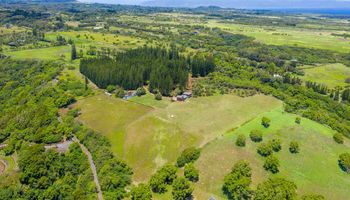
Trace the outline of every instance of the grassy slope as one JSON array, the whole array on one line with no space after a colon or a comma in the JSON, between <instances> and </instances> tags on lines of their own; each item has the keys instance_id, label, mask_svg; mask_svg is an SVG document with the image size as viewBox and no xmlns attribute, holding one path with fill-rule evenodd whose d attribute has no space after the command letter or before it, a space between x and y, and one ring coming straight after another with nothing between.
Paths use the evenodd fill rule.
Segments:
<instances>
[{"instance_id":1,"label":"grassy slope","mask_svg":"<svg viewBox=\"0 0 350 200\"><path fill-rule=\"evenodd\" d=\"M334 131L327 127L307 119L302 119L302 123L298 125L294 123L295 115L285 113L279 108L263 114L230 133L216 140L204 147L201 157L196 164L200 171L200 181L196 185L195 195L200 199L207 199L214 193L218 200L224 197L221 191L224 176L229 172L234 163L241 159L249 161L253 170L253 187L267 178L269 175L262 167L264 159L256 153L257 144L253 143L248 139L246 147L242 148L236 147L234 143L235 139L238 134L244 134L248 137L250 131L256 129L262 130L264 134L264 141L274 138L279 138L282 142L282 151L276 154L279 158L281 163L280 172L277 176L282 176L293 181L297 184L299 194L318 192L330 199L346 199L350 194L349 188L350 184L349 175L342 172L337 165L337 159L339 154L343 152L349 151L350 144L348 140L345 145L339 145L334 142L332 138ZM301 150L300 154L294 155L290 154L288 150L289 142L296 139L299 143ZM272 121L271 125L267 130L260 125L262 116L268 116Z\"/></svg>"},{"instance_id":2,"label":"grassy slope","mask_svg":"<svg viewBox=\"0 0 350 200\"><path fill-rule=\"evenodd\" d=\"M304 80L312 81L324 84L326 84L328 87L333 88L337 86L341 86L343 87L348 85L350 84L345 83L345 79L350 77L350 68L342 64L325 64L327 65L313 66L303 66L305 74L305 76L300 77Z\"/></svg>"},{"instance_id":3,"label":"grassy slope","mask_svg":"<svg viewBox=\"0 0 350 200\"><path fill-rule=\"evenodd\" d=\"M207 25L211 27L218 27L233 33L241 34L254 37L258 41L263 42L267 44L278 45L283 45L296 46L317 48L333 50L339 52L350 52L350 40L333 36L332 37L331 33L339 33L336 31L321 31L309 29L292 28L282 27L269 27L249 25L222 23L217 22L212 20Z\"/></svg>"},{"instance_id":4,"label":"grassy slope","mask_svg":"<svg viewBox=\"0 0 350 200\"><path fill-rule=\"evenodd\" d=\"M71 49L69 46L59 46L55 47L51 47L38 49L33 49L17 51L7 52L6 54L14 58L19 59L39 59L46 60L65 59L70 59L70 55Z\"/></svg>"},{"instance_id":5,"label":"grassy slope","mask_svg":"<svg viewBox=\"0 0 350 200\"><path fill-rule=\"evenodd\" d=\"M113 147L113 152L122 157L131 165L135 173L134 180L138 182L147 180L152 173L159 167L166 163L173 163L184 148L195 145L195 146L202 145L214 138L228 131L242 123L259 114L281 106L281 102L271 97L260 95L247 98L241 98L236 96L230 95L207 97L192 99L186 102L169 103L167 98L160 103L152 99L149 95L142 97L133 97L139 103L146 102L146 106L130 102L122 101L102 94L95 97L84 99L78 102L78 107L82 108L82 114L80 118L86 125L106 135L111 140ZM168 103L168 107L163 107ZM153 109L147 106L153 106Z\"/></svg>"},{"instance_id":6,"label":"grassy slope","mask_svg":"<svg viewBox=\"0 0 350 200\"><path fill-rule=\"evenodd\" d=\"M125 134L125 127L131 122L135 120L141 116L152 110L151 108L137 104L128 102L118 99L114 97L109 97L104 94L100 94L95 96L86 98L78 101L76 106L82 109L82 115L78 118L85 124L89 127L97 131L106 135L110 140L112 144L112 151L121 157L123 150L123 145Z\"/></svg>"}]
</instances>

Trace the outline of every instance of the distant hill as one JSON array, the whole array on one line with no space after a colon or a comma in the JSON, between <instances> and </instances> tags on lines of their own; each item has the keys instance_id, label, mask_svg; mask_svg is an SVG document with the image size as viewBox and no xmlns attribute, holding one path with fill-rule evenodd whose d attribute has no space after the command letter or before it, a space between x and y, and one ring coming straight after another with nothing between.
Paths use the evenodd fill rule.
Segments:
<instances>
[{"instance_id":1,"label":"distant hill","mask_svg":"<svg viewBox=\"0 0 350 200\"><path fill-rule=\"evenodd\" d=\"M77 0L0 0L0 3L59 3L70 2L74 2Z\"/></svg>"},{"instance_id":2,"label":"distant hill","mask_svg":"<svg viewBox=\"0 0 350 200\"><path fill-rule=\"evenodd\" d=\"M229 8L260 8L258 9L265 8L342 8L342 9L346 8L350 8L350 1L342 0L145 0L141 5L152 6L179 7L187 7L210 6L217 6Z\"/></svg>"}]
</instances>

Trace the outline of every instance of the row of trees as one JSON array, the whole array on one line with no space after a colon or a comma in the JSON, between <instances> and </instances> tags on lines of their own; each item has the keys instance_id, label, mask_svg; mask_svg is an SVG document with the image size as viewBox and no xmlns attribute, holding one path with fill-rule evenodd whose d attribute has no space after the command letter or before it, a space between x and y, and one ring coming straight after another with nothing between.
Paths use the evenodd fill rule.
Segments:
<instances>
[{"instance_id":1,"label":"row of trees","mask_svg":"<svg viewBox=\"0 0 350 200\"><path fill-rule=\"evenodd\" d=\"M270 178L262 183L260 183L255 191L250 187L252 180L252 170L248 162L241 160L236 163L229 174L225 176L224 183L222 189L229 199L243 199L266 200L266 199L273 200L282 200L280 199L288 200L292 200L297 199L297 187L294 183L283 178ZM321 195L310 194L312 195L305 195L300 199L315 199L324 200L325 198ZM274 159L271 156L270 159Z\"/></svg>"},{"instance_id":2,"label":"row of trees","mask_svg":"<svg viewBox=\"0 0 350 200\"><path fill-rule=\"evenodd\" d=\"M93 58L86 58L81 60L80 69L81 73L86 76L100 87L105 88L109 85L118 85L128 90L138 88L149 82L150 91L158 90L164 95L169 95L171 91L177 87L183 89L186 87L189 72L193 73L197 76L205 76L214 69L214 63L212 57L193 57L192 59L181 56L179 52L176 49L172 48L168 50L167 49L147 47L144 47L109 56L104 55Z\"/></svg>"}]
</instances>

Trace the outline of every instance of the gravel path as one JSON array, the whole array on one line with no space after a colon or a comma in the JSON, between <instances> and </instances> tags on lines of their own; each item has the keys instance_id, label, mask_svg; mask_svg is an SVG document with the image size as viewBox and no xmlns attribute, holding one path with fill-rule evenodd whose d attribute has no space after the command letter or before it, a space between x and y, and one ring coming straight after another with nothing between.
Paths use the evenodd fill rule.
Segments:
<instances>
[{"instance_id":1,"label":"gravel path","mask_svg":"<svg viewBox=\"0 0 350 200\"><path fill-rule=\"evenodd\" d=\"M92 171L94 180L97 190L98 194L98 198L99 200L103 200L103 197L100 184L98 179L97 172L92 156L86 147L82 144L80 142L75 136L73 139L73 141L78 143L80 146L83 152L87 155L90 165L90 167Z\"/></svg>"}]
</instances>

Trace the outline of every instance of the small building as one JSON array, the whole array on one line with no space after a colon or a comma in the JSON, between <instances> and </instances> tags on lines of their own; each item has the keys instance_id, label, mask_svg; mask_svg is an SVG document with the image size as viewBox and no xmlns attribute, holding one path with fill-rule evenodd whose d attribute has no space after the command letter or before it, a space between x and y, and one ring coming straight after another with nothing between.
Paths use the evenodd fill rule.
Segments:
<instances>
[{"instance_id":1,"label":"small building","mask_svg":"<svg viewBox=\"0 0 350 200\"><path fill-rule=\"evenodd\" d=\"M187 91L182 94L188 97L188 98L192 97L192 92L191 91Z\"/></svg>"},{"instance_id":2,"label":"small building","mask_svg":"<svg viewBox=\"0 0 350 200\"><path fill-rule=\"evenodd\" d=\"M136 91L128 91L124 97L122 98L125 100L127 100L137 95Z\"/></svg>"},{"instance_id":3,"label":"small building","mask_svg":"<svg viewBox=\"0 0 350 200\"><path fill-rule=\"evenodd\" d=\"M176 97L177 101L185 101L188 97L185 95L179 95Z\"/></svg>"},{"instance_id":4,"label":"small building","mask_svg":"<svg viewBox=\"0 0 350 200\"><path fill-rule=\"evenodd\" d=\"M100 26L99 26L97 26L92 29L94 30L100 30L104 28Z\"/></svg>"}]
</instances>

